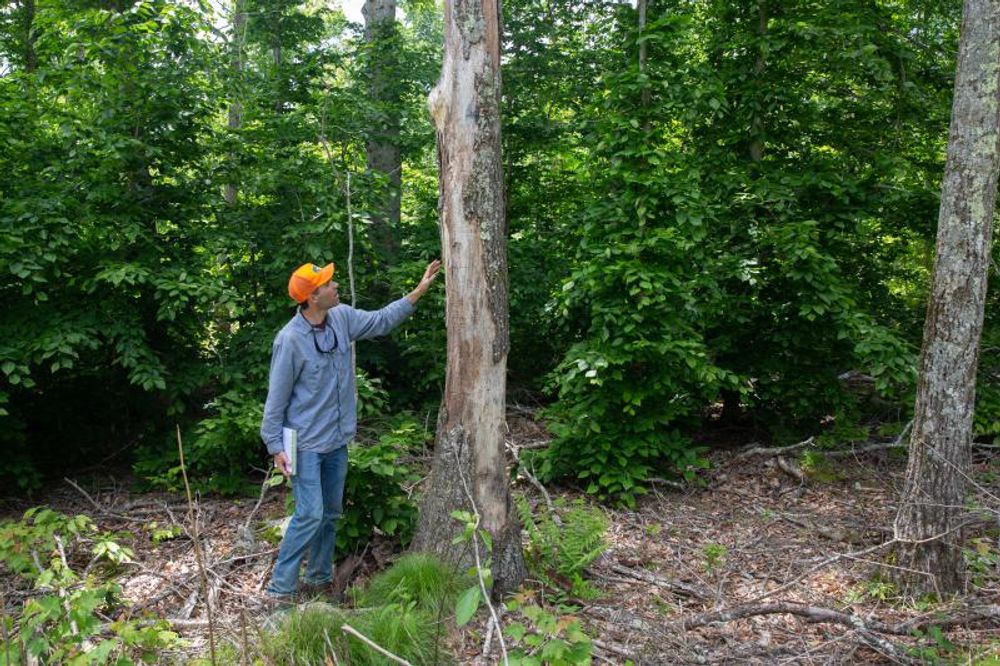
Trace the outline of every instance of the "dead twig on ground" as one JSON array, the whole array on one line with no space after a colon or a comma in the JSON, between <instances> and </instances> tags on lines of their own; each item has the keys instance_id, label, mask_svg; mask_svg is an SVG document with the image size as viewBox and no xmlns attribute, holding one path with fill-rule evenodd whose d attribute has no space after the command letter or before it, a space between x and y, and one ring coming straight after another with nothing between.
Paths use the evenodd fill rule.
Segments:
<instances>
[{"instance_id":1,"label":"dead twig on ground","mask_svg":"<svg viewBox=\"0 0 1000 666\"><path fill-rule=\"evenodd\" d=\"M206 602L206 612L208 623L211 663L216 665L215 632L213 618L213 612L208 585L207 574L198 531L198 521L187 475L180 429L178 424L176 432L179 454L180 469L182 473L188 505L189 520L192 527L193 537L192 542L194 546L196 561L200 573L202 593Z\"/></svg>"},{"instance_id":2,"label":"dead twig on ground","mask_svg":"<svg viewBox=\"0 0 1000 666\"><path fill-rule=\"evenodd\" d=\"M98 513L118 520L134 523L140 523L144 520L127 516L113 511L101 505L88 493L75 482L73 480L64 477L64 481L78 491Z\"/></svg>"},{"instance_id":3,"label":"dead twig on ground","mask_svg":"<svg viewBox=\"0 0 1000 666\"><path fill-rule=\"evenodd\" d=\"M994 605L970 609L964 613L951 618L932 617L926 616L896 624L870 619L828 608L784 601L762 604L744 604L719 611L706 612L685 617L667 624L667 630L687 631L712 624L730 622L756 616L776 614L788 614L803 618L809 622L837 624L852 629L865 644L899 663L912 664L921 663L918 659L911 657L904 648L879 635L909 636L916 630L921 630L933 626L940 628L963 626L972 621L997 620L1000 616L1000 606Z\"/></svg>"},{"instance_id":4,"label":"dead twig on ground","mask_svg":"<svg viewBox=\"0 0 1000 666\"><path fill-rule=\"evenodd\" d=\"M637 657L635 653L623 647L613 643L604 641L597 639L592 639L592 644L602 650L613 653L630 660L633 660Z\"/></svg>"},{"instance_id":5,"label":"dead twig on ground","mask_svg":"<svg viewBox=\"0 0 1000 666\"><path fill-rule=\"evenodd\" d=\"M634 570L620 564L613 564L610 568L614 572L633 579L651 584L684 597L691 597L703 600L711 599L713 595L710 591L691 584L673 580L645 571Z\"/></svg>"},{"instance_id":6,"label":"dead twig on ground","mask_svg":"<svg viewBox=\"0 0 1000 666\"><path fill-rule=\"evenodd\" d=\"M413 666L410 662L398 656L378 645L349 625L345 624L341 626L341 630L354 636L370 647L386 657L404 666Z\"/></svg>"},{"instance_id":7,"label":"dead twig on ground","mask_svg":"<svg viewBox=\"0 0 1000 666\"><path fill-rule=\"evenodd\" d=\"M790 462L783 456L778 455L776 459L777 465L784 472L795 479L801 484L805 484L807 481L807 477L800 467Z\"/></svg>"},{"instance_id":8,"label":"dead twig on ground","mask_svg":"<svg viewBox=\"0 0 1000 666\"><path fill-rule=\"evenodd\" d=\"M765 456L782 455L789 452L814 445L815 437L810 437L799 443L783 447L755 447L747 450L739 454L732 459L731 463L739 462L751 457L758 456Z\"/></svg>"}]
</instances>

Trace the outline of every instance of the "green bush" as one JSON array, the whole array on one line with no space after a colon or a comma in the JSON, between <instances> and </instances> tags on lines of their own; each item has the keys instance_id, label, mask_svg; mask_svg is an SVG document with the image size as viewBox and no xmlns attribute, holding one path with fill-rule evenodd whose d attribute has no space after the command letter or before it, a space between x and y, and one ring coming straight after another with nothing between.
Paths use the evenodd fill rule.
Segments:
<instances>
[{"instance_id":1,"label":"green bush","mask_svg":"<svg viewBox=\"0 0 1000 666\"><path fill-rule=\"evenodd\" d=\"M6 663L7 655L16 655L15 663L37 660L53 664L95 665L109 663L124 665L155 659L158 651L178 646L181 642L165 620L143 623L133 620L102 622L101 617L120 615L124 609L120 588L110 576L117 566L130 561L132 552L118 544L110 534L100 532L87 516L70 517L42 507L27 510L21 521L0 521L0 562L20 579L31 584L35 591L24 602L19 618L5 626L7 642L0 641L0 660ZM85 578L73 568L73 563L89 560L88 574Z\"/></svg>"},{"instance_id":2,"label":"green bush","mask_svg":"<svg viewBox=\"0 0 1000 666\"><path fill-rule=\"evenodd\" d=\"M356 444L349 448L349 469L345 490L344 513L337 528L337 550L341 553L352 552L369 540L374 530L399 539L404 546L412 537L417 515L417 508L404 489L404 485L415 483L420 476L409 467L400 463L398 458L423 445L424 435L423 427L411 420L402 419L383 433L374 445Z\"/></svg>"},{"instance_id":3,"label":"green bush","mask_svg":"<svg viewBox=\"0 0 1000 666\"><path fill-rule=\"evenodd\" d=\"M583 631L579 619L573 616L557 615L540 606L528 602L529 594L518 594L506 604L507 610L519 614L523 621L511 622L504 631L512 641L509 654L509 663L514 666L577 666L591 663L593 640Z\"/></svg>"}]
</instances>

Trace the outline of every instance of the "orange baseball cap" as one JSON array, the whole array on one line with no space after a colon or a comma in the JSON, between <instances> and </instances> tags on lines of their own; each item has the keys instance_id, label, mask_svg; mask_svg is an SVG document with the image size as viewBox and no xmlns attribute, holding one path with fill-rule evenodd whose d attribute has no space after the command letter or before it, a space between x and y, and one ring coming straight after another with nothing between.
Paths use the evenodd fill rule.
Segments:
<instances>
[{"instance_id":1,"label":"orange baseball cap","mask_svg":"<svg viewBox=\"0 0 1000 666\"><path fill-rule=\"evenodd\" d=\"M305 302L315 289L332 279L335 269L334 263L330 263L323 267L307 262L294 271L290 277L288 285L288 292L291 298L300 303Z\"/></svg>"}]
</instances>

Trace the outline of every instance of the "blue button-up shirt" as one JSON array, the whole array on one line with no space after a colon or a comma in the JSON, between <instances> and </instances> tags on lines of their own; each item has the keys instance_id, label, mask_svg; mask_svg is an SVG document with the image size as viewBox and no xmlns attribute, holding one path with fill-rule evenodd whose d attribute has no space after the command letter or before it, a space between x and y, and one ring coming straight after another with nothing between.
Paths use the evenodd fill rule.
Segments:
<instances>
[{"instance_id":1,"label":"blue button-up shirt","mask_svg":"<svg viewBox=\"0 0 1000 666\"><path fill-rule=\"evenodd\" d=\"M288 427L297 431L298 450L327 452L346 445L355 436L357 423L357 407L355 397L355 380L351 360L351 341L385 335L414 312L415 307L407 298L402 298L376 311L364 311L345 305L336 306L328 312L325 325L322 329L316 328L299 312L278 332L273 344L268 391L260 433L269 453L273 455L282 451L282 427Z\"/></svg>"}]
</instances>

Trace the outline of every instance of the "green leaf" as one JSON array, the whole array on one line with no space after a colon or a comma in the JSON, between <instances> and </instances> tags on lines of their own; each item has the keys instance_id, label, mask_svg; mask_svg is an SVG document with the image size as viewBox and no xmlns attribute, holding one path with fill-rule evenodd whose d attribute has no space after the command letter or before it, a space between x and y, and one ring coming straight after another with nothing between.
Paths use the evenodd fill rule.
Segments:
<instances>
[{"instance_id":1,"label":"green leaf","mask_svg":"<svg viewBox=\"0 0 1000 666\"><path fill-rule=\"evenodd\" d=\"M469 588L460 595L456 603L456 609L455 613L457 626L464 626L473 616L478 609L481 598L481 593L480 589L477 585Z\"/></svg>"}]
</instances>

